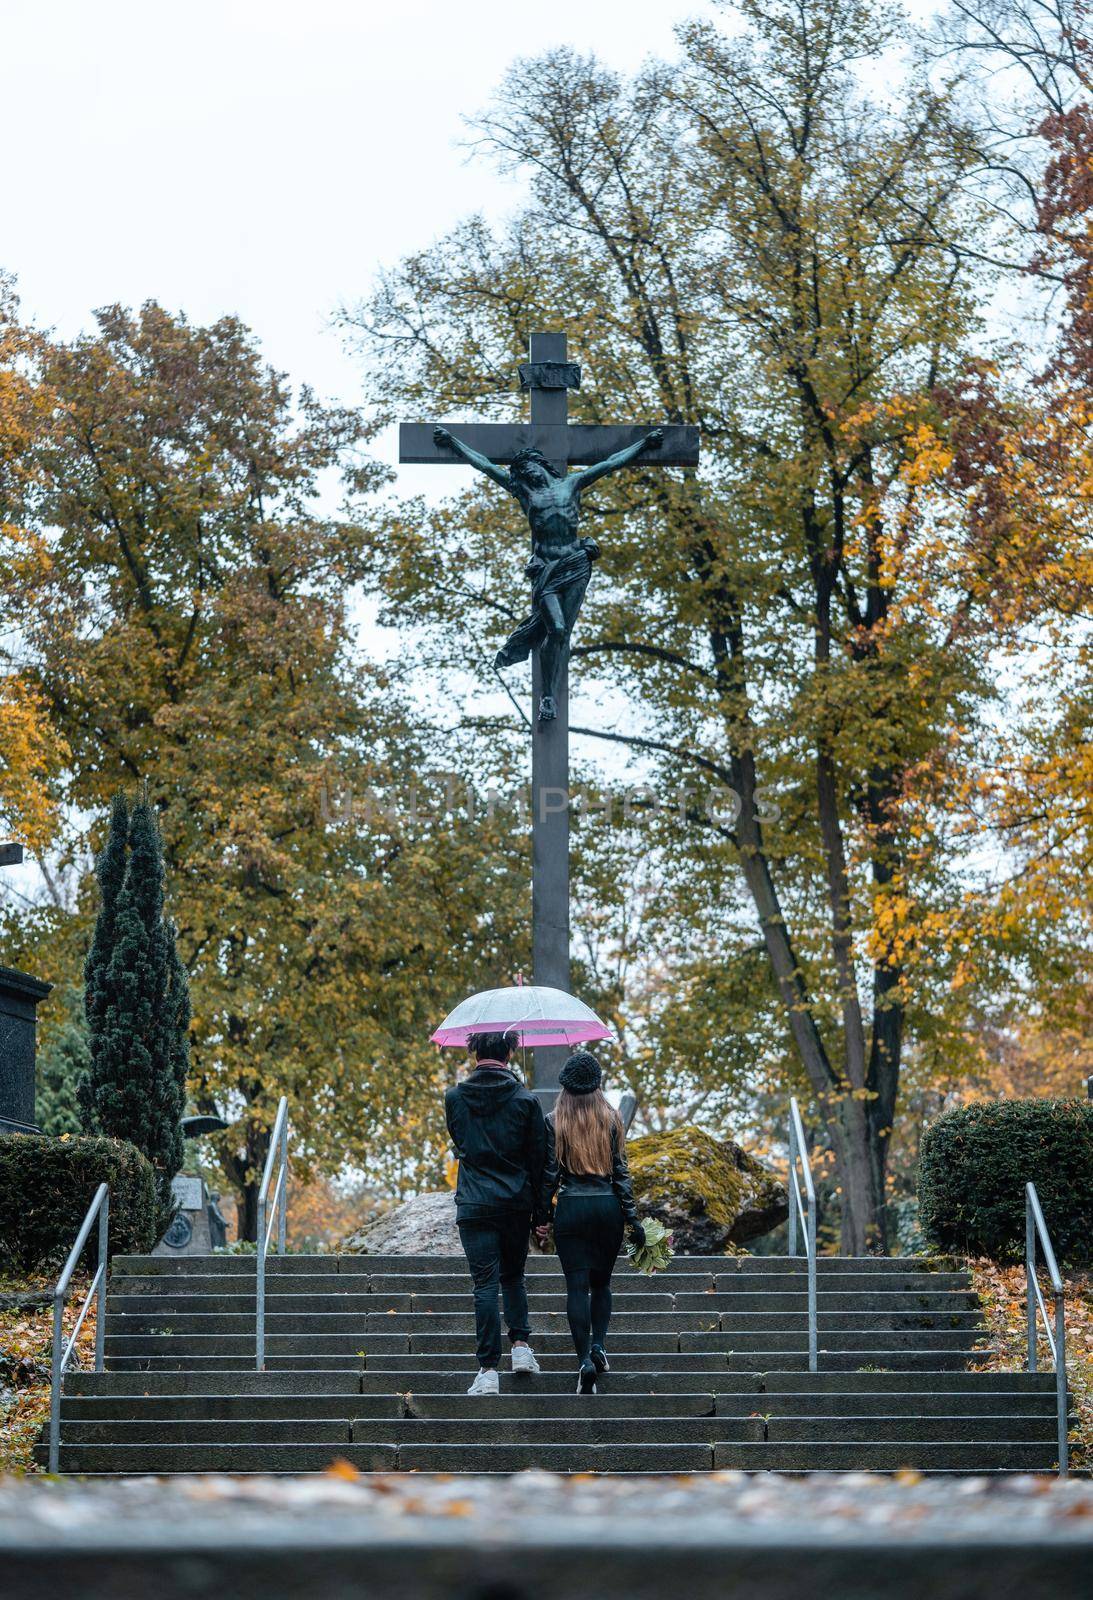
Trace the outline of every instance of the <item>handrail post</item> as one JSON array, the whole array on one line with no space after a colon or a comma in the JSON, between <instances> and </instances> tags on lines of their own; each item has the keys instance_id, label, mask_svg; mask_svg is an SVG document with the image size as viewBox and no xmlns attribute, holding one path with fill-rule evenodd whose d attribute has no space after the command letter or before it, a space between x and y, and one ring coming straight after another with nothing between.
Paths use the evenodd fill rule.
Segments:
<instances>
[{"instance_id":1,"label":"handrail post","mask_svg":"<svg viewBox=\"0 0 1093 1600\"><path fill-rule=\"evenodd\" d=\"M797 1156L797 1146L795 1121L791 1113L789 1133L789 1169L788 1190L789 1206L788 1229L788 1252L791 1257L797 1256L797 1176L796 1172Z\"/></svg>"},{"instance_id":2,"label":"handrail post","mask_svg":"<svg viewBox=\"0 0 1093 1600\"><path fill-rule=\"evenodd\" d=\"M808 1328L809 1350L809 1371L815 1373L818 1368L817 1288L816 1273L817 1266L816 1253L816 1211L814 1198L810 1198L807 1221L808 1227Z\"/></svg>"},{"instance_id":3,"label":"handrail post","mask_svg":"<svg viewBox=\"0 0 1093 1600\"><path fill-rule=\"evenodd\" d=\"M49 1441L49 1473L56 1475L59 1470L60 1423L60 1405L61 1397L64 1291L59 1289L54 1292Z\"/></svg>"},{"instance_id":4,"label":"handrail post","mask_svg":"<svg viewBox=\"0 0 1093 1600\"><path fill-rule=\"evenodd\" d=\"M260 1372L264 1370L265 1360L265 1237L266 1233L265 1216L266 1208L264 1194L259 1194L257 1210L256 1306L256 1370Z\"/></svg>"},{"instance_id":5,"label":"handrail post","mask_svg":"<svg viewBox=\"0 0 1093 1600\"><path fill-rule=\"evenodd\" d=\"M105 1320L103 1292L108 1261L109 1186L104 1182L99 1185L85 1215L74 1244L54 1288L48 1461L50 1474L59 1472L60 1416L64 1371L92 1301L96 1305L95 1371L103 1371ZM63 1336L63 1315L69 1284L97 1216L99 1221L98 1236L98 1258L95 1275L83 1303L67 1348Z\"/></svg>"},{"instance_id":6,"label":"handrail post","mask_svg":"<svg viewBox=\"0 0 1093 1600\"><path fill-rule=\"evenodd\" d=\"M288 1131L286 1114L282 1122L280 1164L282 1174L278 1229L278 1254L283 1256L286 1250L287 1234L287 1172L288 1150L287 1139Z\"/></svg>"},{"instance_id":7,"label":"handrail post","mask_svg":"<svg viewBox=\"0 0 1093 1600\"><path fill-rule=\"evenodd\" d=\"M1031 1181L1026 1183L1026 1272L1028 1335L1028 1371L1037 1372L1037 1334L1036 1315L1038 1307L1043 1313L1046 1337L1055 1362L1057 1421L1058 1471L1060 1477L1068 1476L1068 1400L1065 1334L1065 1289L1035 1186ZM1038 1247L1042 1252L1045 1268L1051 1281L1054 1300L1054 1335L1046 1306L1039 1291L1036 1255Z\"/></svg>"},{"instance_id":8,"label":"handrail post","mask_svg":"<svg viewBox=\"0 0 1093 1600\"><path fill-rule=\"evenodd\" d=\"M790 1097L790 1170L789 1193L790 1213L789 1246L791 1255L796 1256L798 1211L805 1230L804 1241L807 1266L807 1319L808 1371L818 1371L818 1355L816 1225L816 1199L807 1146L796 1097ZM800 1160L804 1195L797 1174L797 1161Z\"/></svg>"},{"instance_id":9,"label":"handrail post","mask_svg":"<svg viewBox=\"0 0 1093 1600\"><path fill-rule=\"evenodd\" d=\"M1038 1369L1037 1350L1036 1300L1034 1282L1036 1267L1036 1237L1031 1198L1026 1185L1026 1283L1028 1371L1035 1374Z\"/></svg>"},{"instance_id":10,"label":"handrail post","mask_svg":"<svg viewBox=\"0 0 1093 1600\"><path fill-rule=\"evenodd\" d=\"M95 1293L95 1372L101 1372L105 1363L106 1337L106 1272L110 1242L110 1192L108 1188L99 1209L99 1286Z\"/></svg>"},{"instance_id":11,"label":"handrail post","mask_svg":"<svg viewBox=\"0 0 1093 1600\"><path fill-rule=\"evenodd\" d=\"M1068 1399L1065 1351L1065 1317L1063 1292L1057 1288L1055 1295L1056 1391L1059 1477L1068 1477Z\"/></svg>"},{"instance_id":12,"label":"handrail post","mask_svg":"<svg viewBox=\"0 0 1093 1600\"><path fill-rule=\"evenodd\" d=\"M287 1162L288 1158L287 1097L282 1095L278 1104L257 1201L256 1310L256 1370L265 1371L266 1260L271 1235L276 1228L278 1254L285 1254L287 1226ZM276 1169L278 1178L270 1198L270 1184Z\"/></svg>"}]
</instances>

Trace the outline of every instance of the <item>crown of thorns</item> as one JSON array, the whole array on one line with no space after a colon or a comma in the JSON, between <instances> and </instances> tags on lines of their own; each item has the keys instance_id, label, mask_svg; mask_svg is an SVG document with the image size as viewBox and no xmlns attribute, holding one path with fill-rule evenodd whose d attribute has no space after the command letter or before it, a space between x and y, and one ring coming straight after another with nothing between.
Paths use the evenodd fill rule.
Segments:
<instances>
[{"instance_id":1,"label":"crown of thorns","mask_svg":"<svg viewBox=\"0 0 1093 1600\"><path fill-rule=\"evenodd\" d=\"M510 475L517 477L522 475L527 466L532 464L537 465L556 478L561 476L554 466L548 461L540 450L534 447L523 448L515 454L510 466Z\"/></svg>"}]
</instances>

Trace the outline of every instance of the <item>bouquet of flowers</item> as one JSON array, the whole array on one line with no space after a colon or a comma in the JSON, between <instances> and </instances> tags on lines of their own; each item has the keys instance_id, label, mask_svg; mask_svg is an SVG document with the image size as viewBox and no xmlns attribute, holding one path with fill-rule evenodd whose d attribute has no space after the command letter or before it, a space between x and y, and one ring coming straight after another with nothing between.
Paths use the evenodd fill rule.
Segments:
<instances>
[{"instance_id":1,"label":"bouquet of flowers","mask_svg":"<svg viewBox=\"0 0 1093 1600\"><path fill-rule=\"evenodd\" d=\"M665 1269L673 1258L673 1237L659 1220L652 1218L641 1219L646 1241L640 1246L628 1245L628 1254L631 1264L639 1271L646 1274L652 1274Z\"/></svg>"}]
</instances>

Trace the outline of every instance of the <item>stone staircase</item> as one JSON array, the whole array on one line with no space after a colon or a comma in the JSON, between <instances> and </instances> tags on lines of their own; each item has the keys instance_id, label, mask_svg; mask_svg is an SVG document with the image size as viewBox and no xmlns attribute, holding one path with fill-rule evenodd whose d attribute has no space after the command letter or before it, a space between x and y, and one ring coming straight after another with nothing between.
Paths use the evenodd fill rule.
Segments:
<instances>
[{"instance_id":1,"label":"stone staircase","mask_svg":"<svg viewBox=\"0 0 1093 1600\"><path fill-rule=\"evenodd\" d=\"M499 1399L470 1399L463 1393L475 1370L469 1278L461 1260L438 1257L289 1256L268 1262L267 1372L254 1372L255 1262L245 1257L115 1258L107 1296L106 1372L68 1375L62 1406L61 1470L78 1474L321 1471L339 1457L366 1471L508 1472L534 1467L563 1472L696 1472L723 1469L991 1472L1050 1470L1056 1459L1053 1375L974 1371L982 1320L966 1273L926 1259L820 1259L818 1271L820 1372L807 1372L806 1264L786 1257L680 1257L652 1280L621 1266L616 1275L609 1372L597 1397L577 1396L560 1269L551 1257L528 1262L533 1342L544 1372L535 1379L503 1374Z\"/></svg>"}]
</instances>

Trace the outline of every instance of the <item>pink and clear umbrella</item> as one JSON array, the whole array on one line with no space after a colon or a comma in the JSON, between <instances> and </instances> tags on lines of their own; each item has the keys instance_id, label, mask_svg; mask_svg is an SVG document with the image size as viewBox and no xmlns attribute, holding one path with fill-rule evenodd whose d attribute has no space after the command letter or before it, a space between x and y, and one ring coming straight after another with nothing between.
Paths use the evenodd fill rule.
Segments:
<instances>
[{"instance_id":1,"label":"pink and clear umbrella","mask_svg":"<svg viewBox=\"0 0 1093 1600\"><path fill-rule=\"evenodd\" d=\"M516 1032L523 1046L575 1045L598 1040L613 1040L615 1036L586 1004L564 991L547 986L521 985L478 993L461 1002L444 1020L430 1038L439 1046L465 1046L471 1034L482 1032Z\"/></svg>"}]
</instances>

